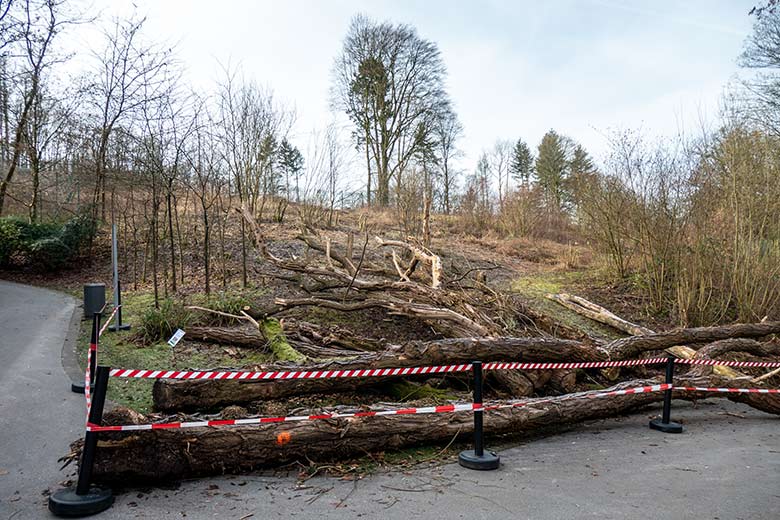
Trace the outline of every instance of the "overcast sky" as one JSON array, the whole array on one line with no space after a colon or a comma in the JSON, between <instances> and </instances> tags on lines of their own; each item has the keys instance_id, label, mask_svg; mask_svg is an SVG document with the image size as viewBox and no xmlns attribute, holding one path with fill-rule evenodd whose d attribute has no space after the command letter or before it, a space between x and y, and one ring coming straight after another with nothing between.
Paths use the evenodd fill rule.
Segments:
<instances>
[{"instance_id":1,"label":"overcast sky","mask_svg":"<svg viewBox=\"0 0 780 520\"><path fill-rule=\"evenodd\" d=\"M106 16L133 11L148 16L147 36L175 43L192 82L207 89L219 77L219 63L241 63L246 74L295 106L298 116L293 136L303 151L310 130L323 127L330 119L328 94L334 57L338 54L351 17L360 11L377 19L412 24L422 37L437 42L449 72L448 88L464 129L462 169L472 171L480 152L498 139L525 139L533 148L550 127L579 141L598 158L606 149L605 134L612 128L642 128L651 135L664 135L697 128L700 119L715 120L724 87L738 71L736 61L753 21L747 13L756 0L689 1L685 2L596 0L512 1L446 1L376 0L369 1L211 0L97 0L96 6Z\"/></svg>"}]
</instances>

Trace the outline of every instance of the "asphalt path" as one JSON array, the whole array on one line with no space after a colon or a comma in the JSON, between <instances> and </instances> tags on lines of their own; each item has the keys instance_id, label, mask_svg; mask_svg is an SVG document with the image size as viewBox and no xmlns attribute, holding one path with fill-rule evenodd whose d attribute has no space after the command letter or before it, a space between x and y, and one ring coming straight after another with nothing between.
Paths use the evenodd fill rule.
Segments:
<instances>
[{"instance_id":1,"label":"asphalt path","mask_svg":"<svg viewBox=\"0 0 780 520\"><path fill-rule=\"evenodd\" d=\"M466 470L455 463L431 464L409 470L382 472L357 480L344 480L325 475L299 482L295 471L269 472L188 481L169 488L124 489L119 493L115 506L95 518L128 519L144 518L231 519L290 518L483 519L504 518L537 519L589 518L610 519L642 518L663 519L780 519L780 418L720 399L698 403L674 402L673 418L685 423L685 433L674 435L648 430L648 419L658 413L658 406L631 416L590 422L566 433L499 448L503 463L497 471L481 472ZM47 290L0 282L0 520L47 518L46 496L74 474L71 468L59 472L58 458L67 452L69 442L83 434L83 397L69 392L70 378L62 366L74 373L72 353L77 321L75 301L70 297Z\"/></svg>"},{"instance_id":2,"label":"asphalt path","mask_svg":"<svg viewBox=\"0 0 780 520\"><path fill-rule=\"evenodd\" d=\"M0 281L0 518L45 518L48 491L58 489L60 481L67 479L70 471L61 471L57 460L68 452L69 443L82 433L84 421L84 397L70 392L71 379L63 369L63 352L71 356L77 323L76 300L68 295L44 289Z\"/></svg>"}]
</instances>

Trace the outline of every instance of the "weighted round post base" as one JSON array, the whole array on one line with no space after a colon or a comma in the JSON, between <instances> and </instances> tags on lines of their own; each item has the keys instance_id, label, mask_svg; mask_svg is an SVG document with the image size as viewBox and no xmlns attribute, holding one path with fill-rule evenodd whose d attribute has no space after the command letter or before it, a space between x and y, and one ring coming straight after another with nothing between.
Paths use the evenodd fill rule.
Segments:
<instances>
[{"instance_id":1,"label":"weighted round post base","mask_svg":"<svg viewBox=\"0 0 780 520\"><path fill-rule=\"evenodd\" d=\"M465 450L460 453L458 459L459 464L465 468L477 470L491 470L498 469L500 464L500 457L494 452L486 451L480 456L476 455L475 450Z\"/></svg>"},{"instance_id":2,"label":"weighted round post base","mask_svg":"<svg viewBox=\"0 0 780 520\"><path fill-rule=\"evenodd\" d=\"M130 324L123 324L117 327L117 325L110 325L108 328L109 331L113 332L130 330L131 327Z\"/></svg>"},{"instance_id":3,"label":"weighted round post base","mask_svg":"<svg viewBox=\"0 0 780 520\"><path fill-rule=\"evenodd\" d=\"M683 427L681 424L673 422L664 423L661 419L655 419L649 422L649 428L666 433L683 433Z\"/></svg>"},{"instance_id":4,"label":"weighted round post base","mask_svg":"<svg viewBox=\"0 0 780 520\"><path fill-rule=\"evenodd\" d=\"M64 489L56 492L49 497L48 508L54 515L62 517L81 517L93 515L101 512L111 507L114 501L114 497L110 489L105 489L92 487L87 494L81 495L77 495L75 489Z\"/></svg>"},{"instance_id":5,"label":"weighted round post base","mask_svg":"<svg viewBox=\"0 0 780 520\"><path fill-rule=\"evenodd\" d=\"M83 381L81 382L73 382L71 385L71 390L73 393L84 394L85 392L85 385Z\"/></svg>"}]
</instances>

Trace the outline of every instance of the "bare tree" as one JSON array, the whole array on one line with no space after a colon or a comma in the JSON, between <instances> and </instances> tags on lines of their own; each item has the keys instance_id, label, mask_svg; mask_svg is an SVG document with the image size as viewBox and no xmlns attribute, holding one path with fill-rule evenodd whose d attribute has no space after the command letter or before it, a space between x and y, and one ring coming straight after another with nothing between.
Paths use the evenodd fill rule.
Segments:
<instances>
[{"instance_id":1,"label":"bare tree","mask_svg":"<svg viewBox=\"0 0 780 520\"><path fill-rule=\"evenodd\" d=\"M40 196L41 192L40 183L42 170L47 167L46 155L53 142L58 139L65 125L69 123L78 103L78 98L62 96L62 99L57 98L47 89L42 86L34 101L29 114L28 123L23 130L23 137L28 158L32 180L31 195L29 205L29 216L30 222L37 222L39 215ZM56 167L56 158L47 162Z\"/></svg>"},{"instance_id":2,"label":"bare tree","mask_svg":"<svg viewBox=\"0 0 780 520\"><path fill-rule=\"evenodd\" d=\"M90 104L93 108L98 137L95 155L95 183L93 201L97 212L99 206L101 214L105 218L106 165L108 149L111 136L116 127L143 105L165 96L171 85L167 72L172 63L172 53L170 49L142 42L141 33L145 21L145 19L116 20L111 29L105 32L106 44L102 50L94 53L95 67L90 76L87 89Z\"/></svg>"},{"instance_id":3,"label":"bare tree","mask_svg":"<svg viewBox=\"0 0 780 520\"><path fill-rule=\"evenodd\" d=\"M503 211L506 199L509 192L510 169L512 156L512 142L505 140L497 140L489 153L490 169L497 182L498 194L499 210Z\"/></svg>"},{"instance_id":4,"label":"bare tree","mask_svg":"<svg viewBox=\"0 0 780 520\"><path fill-rule=\"evenodd\" d=\"M344 148L341 142L337 126L333 123L328 126L325 135L325 148L326 152L325 163L325 177L327 180L327 193L329 209L328 216L328 226L334 226L334 217L339 180L344 168L346 164L346 157Z\"/></svg>"},{"instance_id":5,"label":"bare tree","mask_svg":"<svg viewBox=\"0 0 780 520\"><path fill-rule=\"evenodd\" d=\"M437 44L419 37L415 29L409 26L375 22L359 14L352 21L340 55L337 59L334 69L333 101L335 106L345 111L356 127L354 135L358 146L364 147L367 164L369 192L371 184L371 170L376 173L376 202L381 205L389 205L391 180L405 170L407 165L431 130L438 114L449 106L444 87L445 68Z\"/></svg>"},{"instance_id":6,"label":"bare tree","mask_svg":"<svg viewBox=\"0 0 780 520\"><path fill-rule=\"evenodd\" d=\"M294 113L275 101L272 90L263 90L253 83L243 81L238 71L226 68L224 78L218 88L219 123L218 128L223 160L238 192L239 202L260 218L268 195L276 195L279 184L274 164L279 143L289 130L294 120ZM242 259L242 286L247 287L247 250L245 224L241 219Z\"/></svg>"},{"instance_id":7,"label":"bare tree","mask_svg":"<svg viewBox=\"0 0 780 520\"><path fill-rule=\"evenodd\" d=\"M213 132L215 127L214 122L205 102L197 99L195 105L202 108L196 111L193 131L189 138L190 144L185 150L186 160L190 174L187 179L188 188L192 191L199 202L203 224L203 261L206 295L211 293L211 234L212 226L210 215L212 209L219 199L224 185L220 170L221 166L219 149L217 139Z\"/></svg>"},{"instance_id":8,"label":"bare tree","mask_svg":"<svg viewBox=\"0 0 780 520\"><path fill-rule=\"evenodd\" d=\"M31 109L39 93L42 74L56 61L51 50L51 44L58 33L68 24L72 23L71 18L59 19L63 13L62 0L45 0L39 3L26 0L22 5L18 18L14 19L15 12L8 10L9 6L2 12L4 25L8 16L13 18L8 22L18 28L20 35L8 44L13 47L11 55L18 57L19 66L16 75L24 89L21 101L21 109L16 124L10 158L3 179L0 183L0 216L3 212L5 198L9 185L13 179L23 151L23 133L28 124Z\"/></svg>"},{"instance_id":9,"label":"bare tree","mask_svg":"<svg viewBox=\"0 0 780 520\"><path fill-rule=\"evenodd\" d=\"M434 121L433 130L436 147L436 152L441 173L441 184L443 208L446 214L450 214L452 207L452 194L456 187L456 172L453 166L453 161L462 155L456 146L456 142L463 134L463 128L455 113L451 109L441 113Z\"/></svg>"}]
</instances>

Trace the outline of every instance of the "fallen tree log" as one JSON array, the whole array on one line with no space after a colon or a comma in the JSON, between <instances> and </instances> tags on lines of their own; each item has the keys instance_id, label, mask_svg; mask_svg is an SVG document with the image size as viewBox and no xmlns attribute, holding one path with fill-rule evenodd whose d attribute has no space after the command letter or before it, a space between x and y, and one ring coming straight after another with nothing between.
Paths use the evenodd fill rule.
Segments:
<instances>
[{"instance_id":1,"label":"fallen tree log","mask_svg":"<svg viewBox=\"0 0 780 520\"><path fill-rule=\"evenodd\" d=\"M328 370L439 365L466 363L478 359L484 361L592 361L632 359L640 357L644 353L686 343L697 344L738 337L760 337L780 332L780 322L760 323L686 329L620 339L602 346L584 344L576 341L551 338L457 338L390 346L384 351L358 354L354 356L311 365L269 365L262 368L270 370ZM233 381L159 380L154 383L153 394L155 407L161 411L191 410L246 403L259 399L271 399L311 393L350 391L377 383L367 378L356 380L331 379L299 381ZM508 387L516 396L529 395L530 385L518 380L508 381ZM559 391L571 390L574 375L557 374L555 382Z\"/></svg>"},{"instance_id":2,"label":"fallen tree log","mask_svg":"<svg viewBox=\"0 0 780 520\"><path fill-rule=\"evenodd\" d=\"M583 298L565 293L553 294L547 293L545 297L560 304L578 314L582 315L600 323L602 323L633 336L645 335L654 333L654 331L634 323L628 321L616 315L607 309Z\"/></svg>"},{"instance_id":3,"label":"fallen tree log","mask_svg":"<svg viewBox=\"0 0 780 520\"><path fill-rule=\"evenodd\" d=\"M604 346L611 359L632 359L648 351L661 350L678 345L703 344L733 338L758 338L773 334L780 333L780 321L759 323L727 325L722 326L679 329L657 333L618 339Z\"/></svg>"},{"instance_id":4,"label":"fallen tree log","mask_svg":"<svg viewBox=\"0 0 780 520\"><path fill-rule=\"evenodd\" d=\"M604 353L575 341L550 338L487 338L460 338L392 345L384 351L357 354L353 356L305 366L282 364L262 366L262 370L338 370L362 368L387 368L467 363L474 360L493 361L541 360L552 361L587 361L605 359ZM259 399L273 399L295 395L328 392L350 391L360 387L378 384L377 378L333 378L329 379L292 380L288 381L182 380L161 379L154 382L153 393L155 408L162 411L191 410L246 403Z\"/></svg>"},{"instance_id":5,"label":"fallen tree log","mask_svg":"<svg viewBox=\"0 0 780 520\"><path fill-rule=\"evenodd\" d=\"M187 328L186 332L188 339L207 342L212 342L256 349L266 349L268 346L268 339L260 331L255 328L245 327L214 327L192 326Z\"/></svg>"},{"instance_id":6,"label":"fallen tree log","mask_svg":"<svg viewBox=\"0 0 780 520\"><path fill-rule=\"evenodd\" d=\"M406 446L466 436L472 431L473 420L470 412L426 415L400 415L387 417L347 418L253 426L142 431L130 434L114 433L101 434L93 475L95 482L124 484L141 482L166 481L193 477L243 472L304 459L319 461L354 456L377 450L397 449ZM550 398L531 399L522 407L495 410L486 413L485 426L488 433L536 434L584 421L622 414L662 400L663 392L631 394L591 399L586 398L601 392L596 391ZM780 398L775 394L737 394L693 393L679 391L674 397L688 399L725 397L773 414L780 414ZM724 383L722 378L712 377L701 379L681 378L676 384L692 386L717 386ZM637 380L619 384L605 391L656 384L658 380Z\"/></svg>"},{"instance_id":7,"label":"fallen tree log","mask_svg":"<svg viewBox=\"0 0 780 520\"><path fill-rule=\"evenodd\" d=\"M345 328L336 325L324 326L297 320L284 320L284 332L289 340L295 340L312 342L320 346L338 349L365 352L381 351L385 348L386 342L372 338L362 337Z\"/></svg>"},{"instance_id":8,"label":"fallen tree log","mask_svg":"<svg viewBox=\"0 0 780 520\"><path fill-rule=\"evenodd\" d=\"M697 351L696 358L715 359L723 356L724 354L736 352L742 352L761 357L770 357L780 355L780 345L772 343L761 343L754 340L743 338L734 338L713 342L703 347Z\"/></svg>"},{"instance_id":9,"label":"fallen tree log","mask_svg":"<svg viewBox=\"0 0 780 520\"><path fill-rule=\"evenodd\" d=\"M233 327L210 327L194 326L187 329L187 334L190 340L223 344L261 350L267 350L271 343L261 331L248 327L237 328ZM308 358L329 358L351 356L355 355L354 350L347 350L314 344L305 336L292 331L284 330L287 341L294 349ZM341 344L334 338L326 338L320 337L321 343L334 345ZM289 337L294 337L299 341L292 341Z\"/></svg>"}]
</instances>

